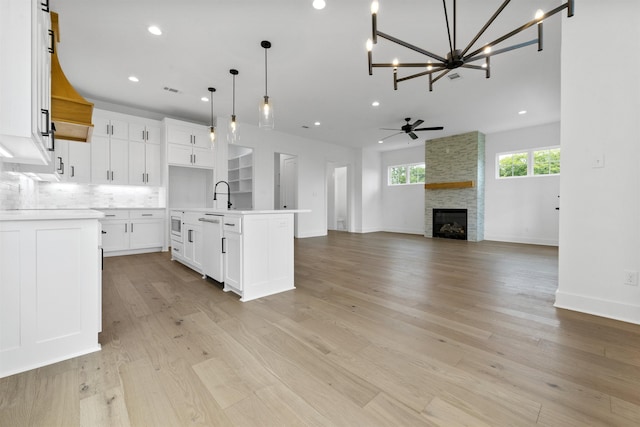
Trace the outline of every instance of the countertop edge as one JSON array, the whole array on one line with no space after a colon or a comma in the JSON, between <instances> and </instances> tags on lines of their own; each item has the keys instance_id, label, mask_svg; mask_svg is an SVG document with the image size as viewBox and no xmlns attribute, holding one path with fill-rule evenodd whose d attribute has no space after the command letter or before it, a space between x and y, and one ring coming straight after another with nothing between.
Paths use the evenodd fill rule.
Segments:
<instances>
[{"instance_id":1,"label":"countertop edge","mask_svg":"<svg viewBox=\"0 0 640 427\"><path fill-rule=\"evenodd\" d=\"M96 210L88 209L29 209L19 210L0 210L0 221L4 222L9 221L22 221L45 220L61 220L84 219L99 219L104 217L104 213Z\"/></svg>"}]
</instances>

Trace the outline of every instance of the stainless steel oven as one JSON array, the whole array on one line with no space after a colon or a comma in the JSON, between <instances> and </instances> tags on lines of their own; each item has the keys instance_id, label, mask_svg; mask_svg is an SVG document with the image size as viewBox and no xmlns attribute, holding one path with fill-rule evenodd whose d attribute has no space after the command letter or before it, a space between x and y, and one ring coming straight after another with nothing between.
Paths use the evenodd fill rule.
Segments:
<instances>
[{"instance_id":1,"label":"stainless steel oven","mask_svg":"<svg viewBox=\"0 0 640 427\"><path fill-rule=\"evenodd\" d=\"M171 240L179 242L183 241L183 211L171 211L170 218L170 224Z\"/></svg>"}]
</instances>

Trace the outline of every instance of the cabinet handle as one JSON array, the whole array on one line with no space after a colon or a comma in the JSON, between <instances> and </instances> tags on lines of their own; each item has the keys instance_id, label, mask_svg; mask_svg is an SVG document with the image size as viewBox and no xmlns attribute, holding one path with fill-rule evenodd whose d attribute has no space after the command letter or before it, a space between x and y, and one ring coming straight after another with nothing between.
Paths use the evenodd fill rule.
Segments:
<instances>
[{"instance_id":1,"label":"cabinet handle","mask_svg":"<svg viewBox=\"0 0 640 427\"><path fill-rule=\"evenodd\" d=\"M49 0L44 0L44 2L40 2L41 7L42 5L41 10L45 12L50 12L49 5Z\"/></svg>"},{"instance_id":2,"label":"cabinet handle","mask_svg":"<svg viewBox=\"0 0 640 427\"><path fill-rule=\"evenodd\" d=\"M144 213L140 215L143 216L149 216L149 217L154 215L149 213Z\"/></svg>"},{"instance_id":3,"label":"cabinet handle","mask_svg":"<svg viewBox=\"0 0 640 427\"><path fill-rule=\"evenodd\" d=\"M142 181L144 184L145 180L145 175L143 172L142 177Z\"/></svg>"},{"instance_id":4,"label":"cabinet handle","mask_svg":"<svg viewBox=\"0 0 640 427\"><path fill-rule=\"evenodd\" d=\"M110 132L109 128L109 124L107 124L106 127L106 133L108 136Z\"/></svg>"},{"instance_id":5,"label":"cabinet handle","mask_svg":"<svg viewBox=\"0 0 640 427\"><path fill-rule=\"evenodd\" d=\"M111 181L115 180L114 179L114 173L115 172L111 171Z\"/></svg>"},{"instance_id":6,"label":"cabinet handle","mask_svg":"<svg viewBox=\"0 0 640 427\"><path fill-rule=\"evenodd\" d=\"M114 128L112 124L111 126L111 135L115 134L114 133Z\"/></svg>"},{"instance_id":7,"label":"cabinet handle","mask_svg":"<svg viewBox=\"0 0 640 427\"><path fill-rule=\"evenodd\" d=\"M109 170L107 170L106 173L107 178L105 179L109 180L109 175L110 177L109 172Z\"/></svg>"},{"instance_id":8,"label":"cabinet handle","mask_svg":"<svg viewBox=\"0 0 640 427\"><path fill-rule=\"evenodd\" d=\"M127 223L123 224L125 225L125 233L127 233L128 225Z\"/></svg>"},{"instance_id":9,"label":"cabinet handle","mask_svg":"<svg viewBox=\"0 0 640 427\"><path fill-rule=\"evenodd\" d=\"M146 135L146 138L145 138L147 142L149 139L149 132L147 131L145 131Z\"/></svg>"},{"instance_id":10,"label":"cabinet handle","mask_svg":"<svg viewBox=\"0 0 640 427\"><path fill-rule=\"evenodd\" d=\"M134 223L131 223L131 233L135 232L134 231Z\"/></svg>"},{"instance_id":11,"label":"cabinet handle","mask_svg":"<svg viewBox=\"0 0 640 427\"><path fill-rule=\"evenodd\" d=\"M235 224L233 223L224 223L225 226L235 226Z\"/></svg>"},{"instance_id":12,"label":"cabinet handle","mask_svg":"<svg viewBox=\"0 0 640 427\"><path fill-rule=\"evenodd\" d=\"M192 243L193 242L192 237L192 230L188 230L188 242Z\"/></svg>"},{"instance_id":13,"label":"cabinet handle","mask_svg":"<svg viewBox=\"0 0 640 427\"><path fill-rule=\"evenodd\" d=\"M64 164L61 160L60 164L61 168L60 169L61 171L60 172L63 176L64 172Z\"/></svg>"},{"instance_id":14,"label":"cabinet handle","mask_svg":"<svg viewBox=\"0 0 640 427\"><path fill-rule=\"evenodd\" d=\"M194 161L193 162L195 165L197 161L196 158L196 154L193 154Z\"/></svg>"},{"instance_id":15,"label":"cabinet handle","mask_svg":"<svg viewBox=\"0 0 640 427\"><path fill-rule=\"evenodd\" d=\"M62 173L63 168L62 166L63 162L62 161L62 157L57 157L57 158L59 161L59 165L57 169L58 172Z\"/></svg>"},{"instance_id":16,"label":"cabinet handle","mask_svg":"<svg viewBox=\"0 0 640 427\"><path fill-rule=\"evenodd\" d=\"M226 252L225 243L226 237L224 237L221 239L222 245L222 253L225 254Z\"/></svg>"},{"instance_id":17,"label":"cabinet handle","mask_svg":"<svg viewBox=\"0 0 640 427\"><path fill-rule=\"evenodd\" d=\"M41 114L44 114L45 120L46 129L44 132L40 132L42 136L49 136L51 132L50 127L50 113L48 109L41 109Z\"/></svg>"},{"instance_id":18,"label":"cabinet handle","mask_svg":"<svg viewBox=\"0 0 640 427\"><path fill-rule=\"evenodd\" d=\"M113 214L106 214L105 217L114 217L117 215Z\"/></svg>"},{"instance_id":19,"label":"cabinet handle","mask_svg":"<svg viewBox=\"0 0 640 427\"><path fill-rule=\"evenodd\" d=\"M48 32L50 40L50 45L47 50L50 54L54 54L55 52L55 34L53 30L49 29Z\"/></svg>"},{"instance_id":20,"label":"cabinet handle","mask_svg":"<svg viewBox=\"0 0 640 427\"><path fill-rule=\"evenodd\" d=\"M75 170L73 164L71 167L71 177L74 177L75 175Z\"/></svg>"},{"instance_id":21,"label":"cabinet handle","mask_svg":"<svg viewBox=\"0 0 640 427\"><path fill-rule=\"evenodd\" d=\"M146 177L146 181L148 184L149 180L149 177L147 172Z\"/></svg>"}]
</instances>

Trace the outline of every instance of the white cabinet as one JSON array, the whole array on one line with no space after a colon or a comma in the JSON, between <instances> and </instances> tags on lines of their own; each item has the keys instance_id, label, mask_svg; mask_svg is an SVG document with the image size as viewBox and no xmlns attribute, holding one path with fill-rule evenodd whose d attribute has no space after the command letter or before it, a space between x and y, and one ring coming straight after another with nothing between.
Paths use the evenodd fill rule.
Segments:
<instances>
[{"instance_id":1,"label":"white cabinet","mask_svg":"<svg viewBox=\"0 0 640 427\"><path fill-rule=\"evenodd\" d=\"M61 219L52 217L60 214L56 211L47 218L37 219L0 221L0 378L99 350L98 333L101 329L101 287L99 237L99 226L97 218L84 214L87 218Z\"/></svg>"},{"instance_id":2,"label":"white cabinet","mask_svg":"<svg viewBox=\"0 0 640 427\"><path fill-rule=\"evenodd\" d=\"M90 169L91 155L91 145L87 143L56 139L55 150L55 167L60 177L61 181L65 182L82 183L89 183L91 179Z\"/></svg>"},{"instance_id":3,"label":"white cabinet","mask_svg":"<svg viewBox=\"0 0 640 427\"><path fill-rule=\"evenodd\" d=\"M14 156L11 162L22 163L49 164L52 159L52 152L50 106L51 101L50 86L51 53L53 49L53 34L48 5L39 1L11 0L0 0L0 65L0 112L0 144Z\"/></svg>"},{"instance_id":4,"label":"white cabinet","mask_svg":"<svg viewBox=\"0 0 640 427\"><path fill-rule=\"evenodd\" d=\"M161 186L160 145L151 143L129 141L129 184L134 185L142 185Z\"/></svg>"},{"instance_id":5,"label":"white cabinet","mask_svg":"<svg viewBox=\"0 0 640 427\"><path fill-rule=\"evenodd\" d=\"M129 160L128 123L125 121L113 119L104 116L94 115L94 128L91 146L91 182L95 184L128 184L129 176L129 172L128 168Z\"/></svg>"},{"instance_id":6,"label":"white cabinet","mask_svg":"<svg viewBox=\"0 0 640 427\"><path fill-rule=\"evenodd\" d=\"M120 255L158 251L164 247L164 209L125 210L113 209L115 210L103 210L105 218L101 220L103 233L102 238L102 247L106 256Z\"/></svg>"},{"instance_id":7,"label":"white cabinet","mask_svg":"<svg viewBox=\"0 0 640 427\"><path fill-rule=\"evenodd\" d=\"M209 137L209 130L206 126L188 123L170 119L164 119L167 144L167 157L168 163L172 165L197 167L206 168L213 168L215 165L214 154Z\"/></svg>"},{"instance_id":8,"label":"white cabinet","mask_svg":"<svg viewBox=\"0 0 640 427\"><path fill-rule=\"evenodd\" d=\"M295 288L294 283L293 224L293 214L276 214L225 215L224 219L225 255L225 291L232 291L240 295L243 302Z\"/></svg>"},{"instance_id":9,"label":"white cabinet","mask_svg":"<svg viewBox=\"0 0 640 427\"><path fill-rule=\"evenodd\" d=\"M204 246L203 229L202 222L198 220L204 214L193 212L185 212L183 226L183 261L192 268L202 274L203 268L203 254Z\"/></svg>"}]
</instances>

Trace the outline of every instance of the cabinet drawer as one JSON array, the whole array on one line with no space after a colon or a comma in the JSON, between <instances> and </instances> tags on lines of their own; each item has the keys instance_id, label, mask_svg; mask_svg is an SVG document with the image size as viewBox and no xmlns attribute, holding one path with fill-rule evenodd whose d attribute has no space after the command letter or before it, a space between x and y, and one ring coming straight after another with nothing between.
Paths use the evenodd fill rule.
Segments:
<instances>
[{"instance_id":1,"label":"cabinet drawer","mask_svg":"<svg viewBox=\"0 0 640 427\"><path fill-rule=\"evenodd\" d=\"M172 239L171 244L171 249L172 255L175 255L183 258L184 254L183 244Z\"/></svg>"},{"instance_id":2,"label":"cabinet drawer","mask_svg":"<svg viewBox=\"0 0 640 427\"><path fill-rule=\"evenodd\" d=\"M165 210L152 209L148 210L130 210L130 218L135 219L159 219L164 218L165 214Z\"/></svg>"},{"instance_id":3,"label":"cabinet drawer","mask_svg":"<svg viewBox=\"0 0 640 427\"><path fill-rule=\"evenodd\" d=\"M227 232L241 233L242 229L241 226L242 220L241 222L241 217L231 216L226 216L225 215L223 225L224 223L224 231Z\"/></svg>"},{"instance_id":4,"label":"cabinet drawer","mask_svg":"<svg viewBox=\"0 0 640 427\"><path fill-rule=\"evenodd\" d=\"M105 214L105 217L101 220L110 220L129 219L129 210L115 209L111 209L113 210L106 209L108 210L99 210Z\"/></svg>"}]
</instances>

